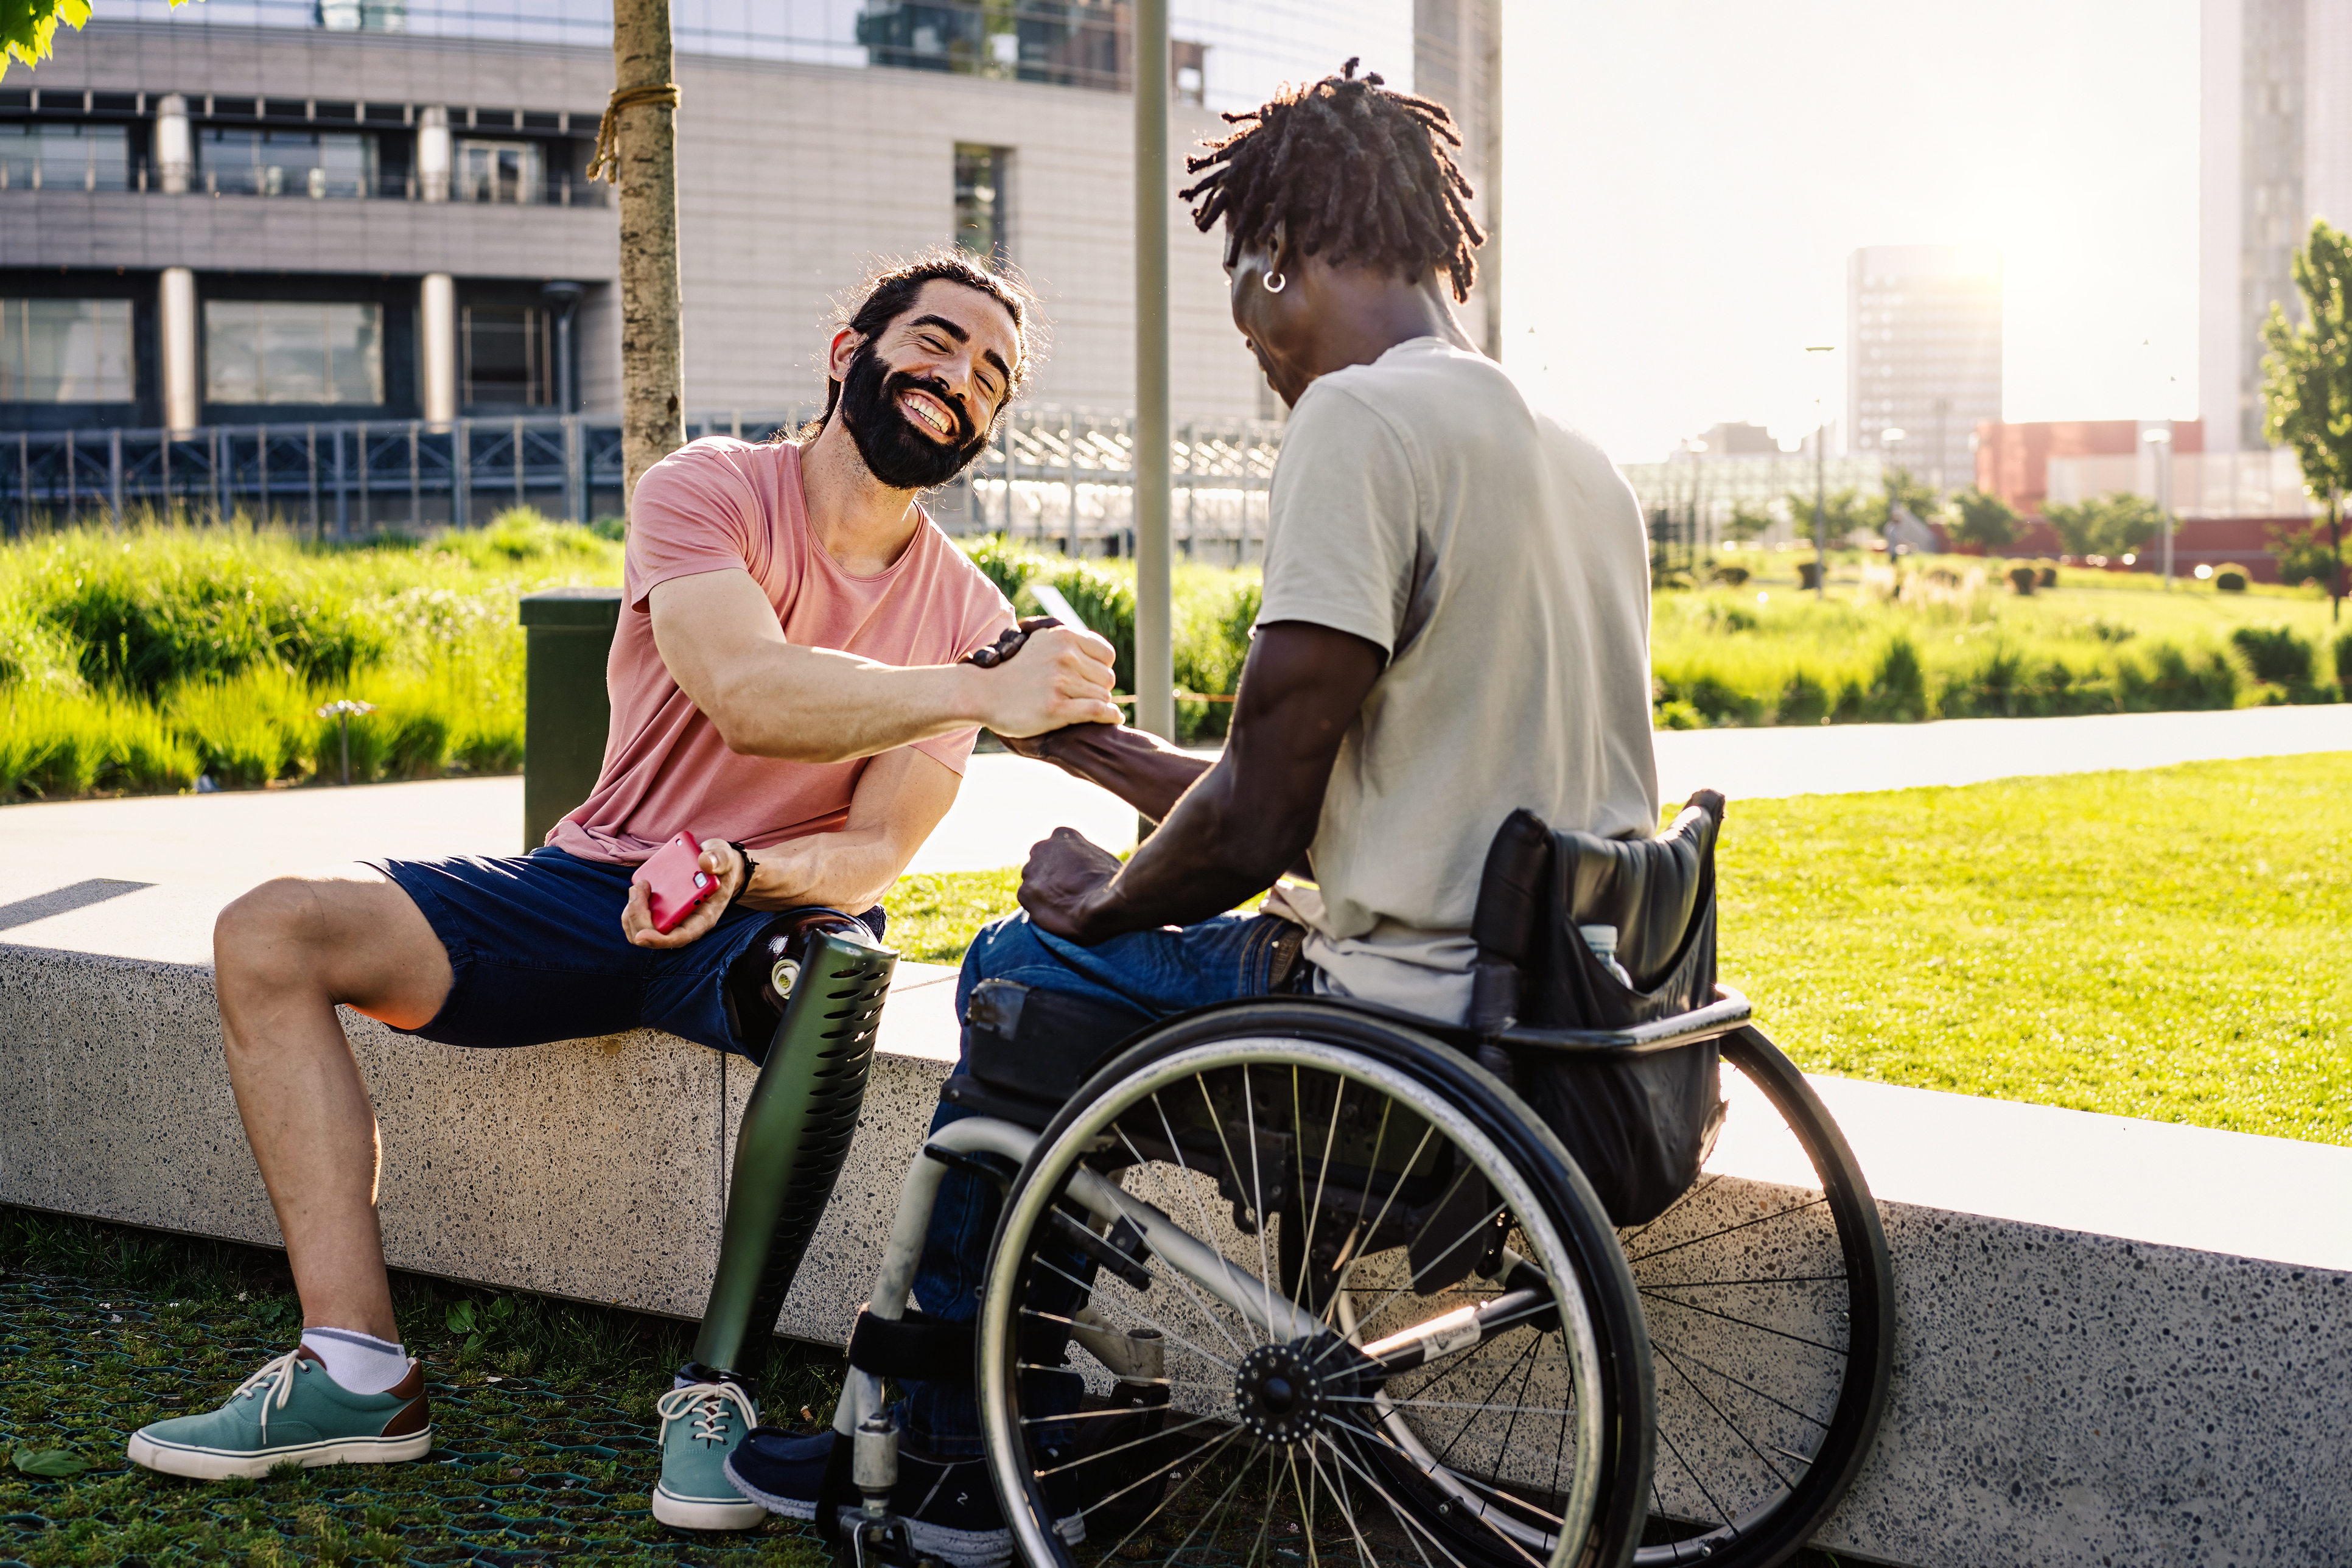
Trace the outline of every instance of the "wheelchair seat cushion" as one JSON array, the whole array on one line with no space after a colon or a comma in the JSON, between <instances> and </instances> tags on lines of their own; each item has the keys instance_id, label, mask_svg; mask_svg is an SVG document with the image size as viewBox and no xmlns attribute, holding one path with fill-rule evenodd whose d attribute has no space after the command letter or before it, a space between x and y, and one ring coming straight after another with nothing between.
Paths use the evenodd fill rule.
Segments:
<instances>
[{"instance_id":1,"label":"wheelchair seat cushion","mask_svg":"<svg viewBox=\"0 0 2352 1568\"><path fill-rule=\"evenodd\" d=\"M1003 980L987 980L976 985L967 1004L968 1069L985 1087L1060 1106L1122 1041L1153 1021L1150 1014L1124 1005Z\"/></svg>"}]
</instances>

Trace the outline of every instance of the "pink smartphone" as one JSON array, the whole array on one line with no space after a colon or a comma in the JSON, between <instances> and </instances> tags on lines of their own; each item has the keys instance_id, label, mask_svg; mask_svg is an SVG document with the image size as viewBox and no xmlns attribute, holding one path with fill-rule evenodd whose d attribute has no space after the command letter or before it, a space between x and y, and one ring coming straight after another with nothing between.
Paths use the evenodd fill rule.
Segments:
<instances>
[{"instance_id":1,"label":"pink smartphone","mask_svg":"<svg viewBox=\"0 0 2352 1568\"><path fill-rule=\"evenodd\" d=\"M656 931L667 934L718 889L719 880L698 866L702 847L691 831L682 831L634 871L631 881L647 888L650 912Z\"/></svg>"}]
</instances>

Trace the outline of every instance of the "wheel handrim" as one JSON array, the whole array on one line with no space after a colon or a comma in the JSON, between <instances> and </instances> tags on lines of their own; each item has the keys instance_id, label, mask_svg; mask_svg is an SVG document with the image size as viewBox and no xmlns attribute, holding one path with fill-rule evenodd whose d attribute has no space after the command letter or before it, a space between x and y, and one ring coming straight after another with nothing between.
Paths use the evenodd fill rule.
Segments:
<instances>
[{"instance_id":1,"label":"wheel handrim","mask_svg":"<svg viewBox=\"0 0 2352 1568\"><path fill-rule=\"evenodd\" d=\"M1127 1445L1130 1496L1158 1481L1159 1499L1115 1539L1088 1527L1086 1558L1148 1538L1192 1562L1210 1551L1300 1547L1319 1559L1452 1563L1571 1561L1597 1507L1602 1415L1594 1331L1567 1265L1569 1255L1545 1198L1490 1137L1404 1072L1341 1047L1288 1037L1223 1040L1176 1051L1128 1076L1040 1144L1006 1211L982 1313L982 1343L1013 1347L1017 1327L1050 1319L1040 1291L1085 1289L1094 1322L1075 1324L1066 1360L1103 1384L1111 1368L1088 1352L1105 1331L1154 1330L1163 1338L1168 1391L1159 1446ZM982 1355L981 1408L1019 1550L1036 1562L1070 1560L1047 1523L1058 1510L1048 1479L1118 1456L1080 1460L1088 1421L1118 1421L1117 1407L1071 1411L1066 1373L1015 1355ZM1213 1278L1152 1257L1144 1290L1097 1261L1091 1270L1039 1241L1064 1184L1086 1201L1181 1221L1247 1280L1220 1295ZM1476 1273L1428 1297L1413 1287L1416 1255L1424 1286L1484 1227L1503 1232L1486 1254L1524 1258L1516 1301ZM1108 1201L1081 1156L1090 1146L1126 1163L1124 1193ZM1223 1135L1213 1163L1241 1177L1219 1190L1184 1098ZM1495 1330L1448 1351L1443 1323L1466 1311ZM1420 1226L1419 1247L1391 1246L1382 1226L1402 1212ZM1400 1160L1385 1141L1410 1107L1414 1156ZM1500 1402L1454 1391L1496 1378L1519 1380ZM1444 1199L1475 1180L1494 1201L1448 1209ZM1488 1519L1435 1510L1467 1496L1484 1501ZM1557 1326L1509 1317L1531 1301L1551 1310ZM1331 1225L1349 1228L1337 1255L1317 1265ZM1429 1144L1441 1143L1451 1187L1436 1185ZM1234 1224L1217 1225L1213 1203L1230 1195ZM1092 1518L1118 1517L1102 1498L1087 1505ZM1532 1476L1531 1452L1549 1465L1548 1481ZM1368 1369L1363 1346L1390 1346ZM1175 1510L1198 1515L1174 1530Z\"/></svg>"}]
</instances>

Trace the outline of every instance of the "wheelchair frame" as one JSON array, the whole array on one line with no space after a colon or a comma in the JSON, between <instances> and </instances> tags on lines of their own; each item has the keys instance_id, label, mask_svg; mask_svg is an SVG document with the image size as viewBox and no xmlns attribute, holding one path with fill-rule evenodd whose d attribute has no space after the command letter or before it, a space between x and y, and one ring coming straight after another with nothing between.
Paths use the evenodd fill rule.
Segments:
<instances>
[{"instance_id":1,"label":"wheelchair frame","mask_svg":"<svg viewBox=\"0 0 2352 1568\"><path fill-rule=\"evenodd\" d=\"M1616 1451L1632 1457L1612 1467L1601 1424L1613 1414L1605 1400L1587 1399L1580 1407L1579 1468L1561 1511L1564 1522L1608 1516L1615 1523L1571 1531L1565 1522L1546 1551L1543 1534L1519 1525L1517 1557L1528 1562L1666 1564L1705 1561L1759 1568L1786 1559L1842 1496L1870 1442L1884 1399L1891 1350L1892 1306L1884 1237L1851 1153L1793 1068L1751 1026L1752 1008L1739 994L1719 986L1716 1002L1691 1012L1620 1030L1552 1030L1511 1026L1488 1042L1521 1050L1570 1053L1656 1051L1715 1041L1759 1083L1822 1175L1825 1203L1832 1206L1850 1284L1853 1360L1840 1384L1839 1401L1812 1461L1829 1461L1786 1482L1785 1493L1698 1533L1641 1543L1657 1413L1643 1310L1605 1215L1600 1219L1621 1279L1588 1258L1577 1289L1601 1303L1579 1320L1583 1334L1571 1354L1583 1380L1603 1379L1602 1365L1638 1363L1640 1401L1621 1397L1613 1416L1626 1427ZM1299 1049L1285 1050L1283 1032L1252 1030L1250 1016L1326 1016L1334 1027L1383 1031L1445 1058L1457 1084L1471 1083L1518 1117L1538 1143L1549 1138L1464 1032L1440 1030L1425 1019L1350 1001L1260 998L1215 1005L1155 1024L1131 1036L1042 1129L985 1110L934 1131L907 1174L866 1316L887 1322L903 1321L940 1184L950 1169L971 1169L975 1153L995 1155L1017 1164L991 1253L992 1277L1007 1239L1040 1224L1050 1206L1074 1205L1107 1232L1163 1261L1187 1284L1275 1342L1307 1342L1326 1329L1315 1315L1225 1257L1216 1246L1097 1170L1074 1162L1055 1184L1035 1180L1040 1151L1101 1136L1119 1113L1114 1109L1088 1126L1098 1107L1157 1072L1181 1079L1193 1060L1180 1043L1170 1055L1163 1042L1213 1034L1228 1020L1234 1027L1217 1040L1257 1043L1269 1066L1301 1058ZM852 1366L832 1424L847 1451L855 1499L837 1485L820 1504L820 1521L829 1522L837 1501L854 1510L851 1547L856 1561L914 1564L918 1560L890 1507L898 1435L883 1405L883 1372ZM1463 1310L1358 1350L1379 1363L1384 1377L1421 1358L1458 1354L1481 1343L1490 1323L1506 1331L1529 1310L1528 1288L1498 1289L1498 1306ZM1066 1333L1125 1387L1165 1386L1163 1343L1085 1319L1074 1312ZM992 1280L976 1329L977 1386L984 1422L1009 1407L1016 1396L1006 1348L1013 1342L1012 1297ZM1487 1510L1487 1502L1412 1437L1409 1424L1394 1420L1382 1383L1370 1401L1383 1431L1403 1436L1391 1445L1465 1511ZM1022 1497L1008 1495L1001 1443L992 1441L992 1468L1020 1555L1034 1563L1055 1562L1065 1545ZM1451 1106L1427 1102L1427 1089L1405 1077L1392 1083L1391 1092L1435 1125L1454 1118L1454 1137L1510 1131L1473 1125ZM1504 1194L1511 1215L1524 1226L1551 1202L1530 1189ZM1563 1280L1537 1272L1551 1292L1556 1321L1565 1323ZM1505 1248L1500 1279L1523 1280L1525 1258ZM1538 1249L1566 1263L1576 1248L1553 1236ZM1115 1268L1118 1255L1097 1240L1087 1249ZM1579 1174L1570 1182L1594 1212L1599 1205ZM1597 1491L1631 1486L1633 1497L1601 1497ZM1342 1324L1351 1342L1357 1324Z\"/></svg>"}]
</instances>

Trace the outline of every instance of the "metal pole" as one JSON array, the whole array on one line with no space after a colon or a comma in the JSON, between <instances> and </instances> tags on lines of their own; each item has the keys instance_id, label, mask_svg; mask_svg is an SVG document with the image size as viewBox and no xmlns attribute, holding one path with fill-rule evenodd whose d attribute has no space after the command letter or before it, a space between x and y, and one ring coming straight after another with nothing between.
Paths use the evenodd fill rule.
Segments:
<instances>
[{"instance_id":1,"label":"metal pole","mask_svg":"<svg viewBox=\"0 0 2352 1568\"><path fill-rule=\"evenodd\" d=\"M260 527L267 528L270 523L270 492L268 454L269 433L267 425L257 426L257 458L260 515L257 521Z\"/></svg>"},{"instance_id":2,"label":"metal pole","mask_svg":"<svg viewBox=\"0 0 2352 1568\"><path fill-rule=\"evenodd\" d=\"M323 520L319 484L317 432L316 425L313 421L306 426L306 445L308 467L308 501L310 523L315 540L323 541Z\"/></svg>"},{"instance_id":3,"label":"metal pole","mask_svg":"<svg viewBox=\"0 0 2352 1568\"><path fill-rule=\"evenodd\" d=\"M119 529L122 522L122 471L121 432L119 427L110 431L110 489L112 516L115 526Z\"/></svg>"},{"instance_id":4,"label":"metal pole","mask_svg":"<svg viewBox=\"0 0 2352 1568\"><path fill-rule=\"evenodd\" d=\"M67 513L68 524L75 520L78 510L78 487L76 432L69 428L65 432L65 448Z\"/></svg>"},{"instance_id":5,"label":"metal pole","mask_svg":"<svg viewBox=\"0 0 2352 1568\"><path fill-rule=\"evenodd\" d=\"M17 531L22 531L29 518L31 494L28 433L19 431L19 481L14 523Z\"/></svg>"},{"instance_id":6,"label":"metal pole","mask_svg":"<svg viewBox=\"0 0 2352 1568\"><path fill-rule=\"evenodd\" d=\"M513 476L515 506L520 509L526 503L524 446L526 435L523 419L518 416L513 426Z\"/></svg>"},{"instance_id":7,"label":"metal pole","mask_svg":"<svg viewBox=\"0 0 2352 1568\"><path fill-rule=\"evenodd\" d=\"M1016 477L1015 436L1017 416L1007 416L1003 432L1005 499L1003 511L1003 532L1008 540L1014 538L1016 526L1014 481Z\"/></svg>"},{"instance_id":8,"label":"metal pole","mask_svg":"<svg viewBox=\"0 0 2352 1568\"><path fill-rule=\"evenodd\" d=\"M562 416L562 436L563 475L563 503L567 521L577 525L585 522L578 485L580 437L579 419L576 414L567 413Z\"/></svg>"},{"instance_id":9,"label":"metal pole","mask_svg":"<svg viewBox=\"0 0 2352 1568\"><path fill-rule=\"evenodd\" d=\"M334 427L332 444L334 473L335 509L338 539L349 537L349 512L345 466L346 460L343 427L339 424Z\"/></svg>"},{"instance_id":10,"label":"metal pole","mask_svg":"<svg viewBox=\"0 0 2352 1568\"><path fill-rule=\"evenodd\" d=\"M451 473L451 521L454 528L470 525L470 421L461 418L453 423Z\"/></svg>"},{"instance_id":11,"label":"metal pole","mask_svg":"<svg viewBox=\"0 0 2352 1568\"><path fill-rule=\"evenodd\" d=\"M360 421L355 428L358 451L359 513L361 530L363 535L372 532L371 489L371 466L369 458L367 422Z\"/></svg>"},{"instance_id":12,"label":"metal pole","mask_svg":"<svg viewBox=\"0 0 2352 1568\"><path fill-rule=\"evenodd\" d=\"M1079 551L1079 513L1076 458L1076 431L1074 419L1066 413L1063 427L1065 453L1065 474L1067 495L1067 531L1065 545L1066 556L1076 557Z\"/></svg>"},{"instance_id":13,"label":"metal pole","mask_svg":"<svg viewBox=\"0 0 2352 1568\"><path fill-rule=\"evenodd\" d=\"M418 421L412 419L408 424L408 462L410 507L407 521L411 529L421 528L420 429Z\"/></svg>"},{"instance_id":14,"label":"metal pole","mask_svg":"<svg viewBox=\"0 0 2352 1568\"><path fill-rule=\"evenodd\" d=\"M1133 482L1137 589L1135 631L1135 726L1171 741L1174 739L1171 521L1171 460L1168 141L1171 75L1167 0L1135 0L1135 199L1137 374Z\"/></svg>"},{"instance_id":15,"label":"metal pole","mask_svg":"<svg viewBox=\"0 0 2352 1568\"><path fill-rule=\"evenodd\" d=\"M228 437L222 427L215 426L211 428L210 456L212 466L212 496L215 512L215 524L225 524L230 516L227 469L224 455L229 448Z\"/></svg>"}]
</instances>

